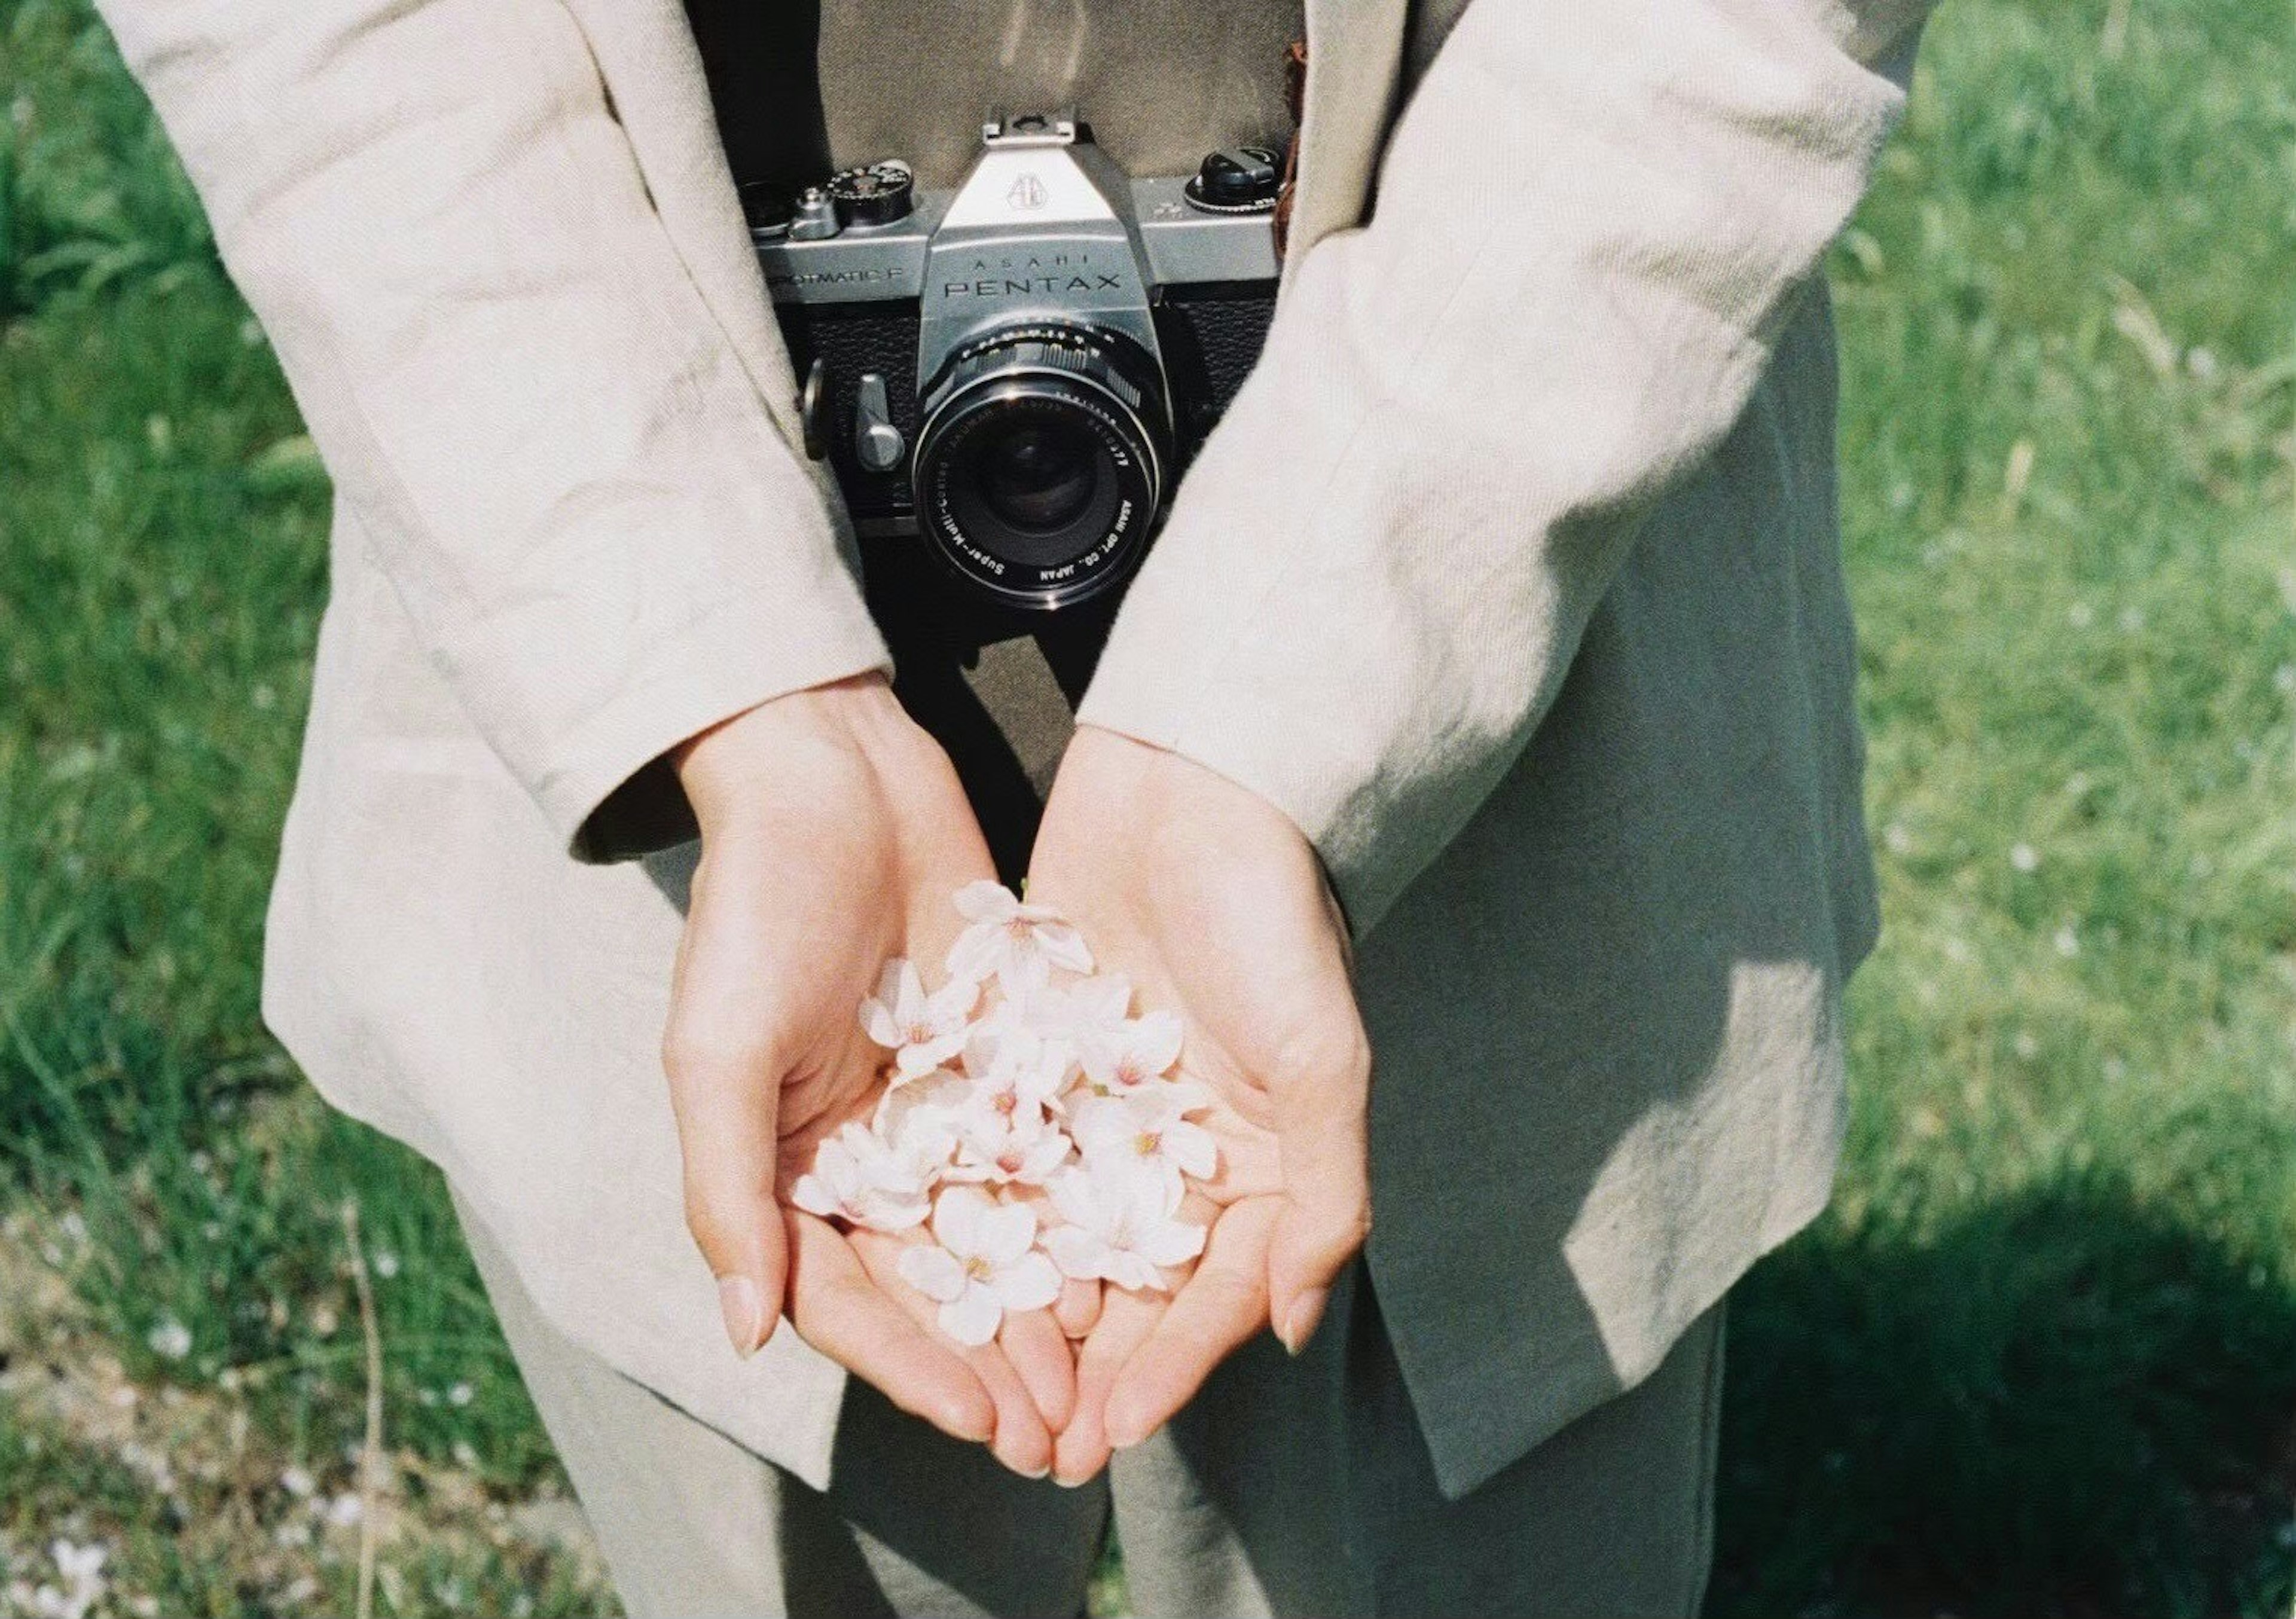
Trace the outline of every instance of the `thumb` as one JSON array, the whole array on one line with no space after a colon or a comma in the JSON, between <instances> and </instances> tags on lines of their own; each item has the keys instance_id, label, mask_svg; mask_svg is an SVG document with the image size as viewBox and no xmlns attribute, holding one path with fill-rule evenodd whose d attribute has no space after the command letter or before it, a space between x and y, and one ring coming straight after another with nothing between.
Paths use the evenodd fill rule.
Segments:
<instances>
[{"instance_id":1,"label":"thumb","mask_svg":"<svg viewBox=\"0 0 2296 1619\"><path fill-rule=\"evenodd\" d=\"M1297 1355L1316 1329L1338 1277L1361 1247L1370 1231L1367 1108L1370 1072L1368 1047L1358 1028L1351 1040L1337 1042L1299 1069L1269 1083L1283 1187L1283 1200L1271 1239L1268 1278L1270 1321L1289 1352Z\"/></svg>"},{"instance_id":2,"label":"thumb","mask_svg":"<svg viewBox=\"0 0 2296 1619\"><path fill-rule=\"evenodd\" d=\"M777 1163L776 1113L783 1070L769 1042L709 1043L681 1030L674 1020L663 1051L684 1165L685 1205L688 1228L716 1278L726 1332L736 1352L746 1358L769 1338L782 1313L787 1272L786 1231L775 1195Z\"/></svg>"}]
</instances>

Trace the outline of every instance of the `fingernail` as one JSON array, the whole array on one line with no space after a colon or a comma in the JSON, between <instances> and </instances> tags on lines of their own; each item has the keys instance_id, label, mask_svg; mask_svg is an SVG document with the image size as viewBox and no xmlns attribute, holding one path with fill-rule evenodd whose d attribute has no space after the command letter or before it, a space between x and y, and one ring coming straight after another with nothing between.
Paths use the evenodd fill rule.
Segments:
<instances>
[{"instance_id":1,"label":"fingernail","mask_svg":"<svg viewBox=\"0 0 2296 1619\"><path fill-rule=\"evenodd\" d=\"M1299 1295L1289 1310L1279 1335L1288 1353L1296 1357L1303 1350L1319 1321L1329 1295L1329 1288L1311 1288Z\"/></svg>"},{"instance_id":2,"label":"fingernail","mask_svg":"<svg viewBox=\"0 0 2296 1619\"><path fill-rule=\"evenodd\" d=\"M755 1283L739 1273L718 1277L719 1297L726 1330L737 1353L746 1359L758 1348L763 1335L764 1317L761 1296Z\"/></svg>"},{"instance_id":3,"label":"fingernail","mask_svg":"<svg viewBox=\"0 0 2296 1619\"><path fill-rule=\"evenodd\" d=\"M1014 1468L1013 1470L1024 1478L1033 1481L1043 1480L1052 1474L1052 1467L1049 1462L1038 1469L1031 1470Z\"/></svg>"}]
</instances>

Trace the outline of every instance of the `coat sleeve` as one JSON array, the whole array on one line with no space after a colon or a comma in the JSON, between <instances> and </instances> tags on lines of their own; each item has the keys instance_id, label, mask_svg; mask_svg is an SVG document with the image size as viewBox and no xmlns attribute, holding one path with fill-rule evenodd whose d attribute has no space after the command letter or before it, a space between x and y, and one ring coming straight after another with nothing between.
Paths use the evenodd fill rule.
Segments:
<instances>
[{"instance_id":1,"label":"coat sleeve","mask_svg":"<svg viewBox=\"0 0 2296 1619\"><path fill-rule=\"evenodd\" d=\"M1391 134L1368 222L1319 240L1293 265L1259 366L1200 456L1120 614L1078 718L1192 757L1262 795L1289 814L1318 849L1356 933L1366 932L1492 791L1554 699L1582 632L1653 501L1719 446L1761 377L1777 331L1857 199L1902 103L1920 7L1808 0L1474 0L1436 54Z\"/></svg>"},{"instance_id":2,"label":"coat sleeve","mask_svg":"<svg viewBox=\"0 0 2296 1619\"><path fill-rule=\"evenodd\" d=\"M886 650L863 604L849 546L665 231L582 35L557 0L102 0L102 11L201 192L227 268L266 330L341 499L352 504L425 650L482 734L578 856L627 854L689 830L683 800L651 762L693 732L767 698L885 665ZM650 778L676 802L644 807L622 787Z\"/></svg>"}]
</instances>

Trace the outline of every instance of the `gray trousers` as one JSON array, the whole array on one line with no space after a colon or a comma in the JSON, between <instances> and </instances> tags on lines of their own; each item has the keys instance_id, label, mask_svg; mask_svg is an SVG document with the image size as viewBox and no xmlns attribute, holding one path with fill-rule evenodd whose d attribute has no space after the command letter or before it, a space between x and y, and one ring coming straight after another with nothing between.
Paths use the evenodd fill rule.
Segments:
<instances>
[{"instance_id":1,"label":"gray trousers","mask_svg":"<svg viewBox=\"0 0 2296 1619\"><path fill-rule=\"evenodd\" d=\"M1074 1619L1113 1519L1135 1613L1147 1619L1248 1619L1254 1615L1686 1615L1697 1612L1708 1568L1723 1332L1721 1306L1699 1321L1646 1382L1584 1417L1461 1500L1441 1496L1361 1265L1336 1292L1325 1324L1296 1361L1266 1335L1226 1362L1180 1418L1082 1489L1013 1476L980 1448L947 1439L854 1379L840 1419L832 1489L818 1492L579 1350L542 1318L497 1247L457 1199L472 1248L526 1381L635 1619L1011 1615Z\"/></svg>"}]
</instances>

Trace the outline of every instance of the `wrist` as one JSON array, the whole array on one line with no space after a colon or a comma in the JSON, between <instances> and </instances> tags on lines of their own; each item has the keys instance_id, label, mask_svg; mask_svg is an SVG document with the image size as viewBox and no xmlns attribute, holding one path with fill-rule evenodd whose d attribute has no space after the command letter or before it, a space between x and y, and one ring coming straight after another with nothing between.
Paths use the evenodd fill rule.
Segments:
<instances>
[{"instance_id":1,"label":"wrist","mask_svg":"<svg viewBox=\"0 0 2296 1619\"><path fill-rule=\"evenodd\" d=\"M866 759L902 730L913 728L883 675L873 672L783 694L726 718L674 746L667 755L707 839L712 826L763 791L783 791L810 778L818 765Z\"/></svg>"}]
</instances>

